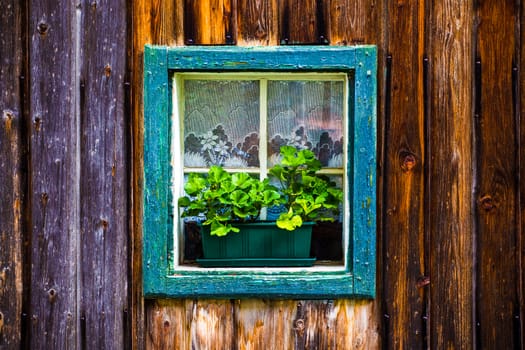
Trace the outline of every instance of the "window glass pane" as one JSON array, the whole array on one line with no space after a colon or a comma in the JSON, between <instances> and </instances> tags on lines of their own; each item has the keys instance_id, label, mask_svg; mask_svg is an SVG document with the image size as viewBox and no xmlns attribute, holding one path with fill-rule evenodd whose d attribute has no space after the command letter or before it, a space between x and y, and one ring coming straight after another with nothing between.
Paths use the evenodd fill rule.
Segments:
<instances>
[{"instance_id":1,"label":"window glass pane","mask_svg":"<svg viewBox=\"0 0 525 350\"><path fill-rule=\"evenodd\" d=\"M184 167L208 167L212 165L221 165L227 168L259 167L259 81L184 80Z\"/></svg>"},{"instance_id":2,"label":"window glass pane","mask_svg":"<svg viewBox=\"0 0 525 350\"><path fill-rule=\"evenodd\" d=\"M343 121L344 81L268 81L268 133L269 137L268 156L269 167L275 163L280 146L287 144L293 145L299 149L306 148L313 150L325 167L342 168L343 164Z\"/></svg>"}]
</instances>

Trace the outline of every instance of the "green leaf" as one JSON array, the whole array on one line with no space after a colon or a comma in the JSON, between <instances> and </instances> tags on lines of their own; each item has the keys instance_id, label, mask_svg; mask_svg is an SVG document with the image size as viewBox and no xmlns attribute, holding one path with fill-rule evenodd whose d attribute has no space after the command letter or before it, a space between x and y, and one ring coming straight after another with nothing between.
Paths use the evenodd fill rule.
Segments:
<instances>
[{"instance_id":1,"label":"green leaf","mask_svg":"<svg viewBox=\"0 0 525 350\"><path fill-rule=\"evenodd\" d=\"M230 195L231 203L237 207L247 206L246 205L248 204L250 197L248 194L240 190L234 190Z\"/></svg>"},{"instance_id":2,"label":"green leaf","mask_svg":"<svg viewBox=\"0 0 525 350\"><path fill-rule=\"evenodd\" d=\"M297 228L302 226L303 221L299 215L294 215L294 213L291 209L286 213L282 213L276 222L277 227L291 231L295 230Z\"/></svg>"},{"instance_id":3,"label":"green leaf","mask_svg":"<svg viewBox=\"0 0 525 350\"><path fill-rule=\"evenodd\" d=\"M184 191L185 189L186 193L192 196L202 192L207 186L207 181L203 176L203 175L195 173L190 173L188 180L184 186Z\"/></svg>"},{"instance_id":4,"label":"green leaf","mask_svg":"<svg viewBox=\"0 0 525 350\"><path fill-rule=\"evenodd\" d=\"M213 165L210 169L208 173L208 180L212 183L216 184L220 184L226 181L231 178L230 174L225 171L222 167L215 165Z\"/></svg>"},{"instance_id":5,"label":"green leaf","mask_svg":"<svg viewBox=\"0 0 525 350\"><path fill-rule=\"evenodd\" d=\"M246 173L234 173L232 176L232 182L235 186L239 188L244 189L251 186L254 180L251 176Z\"/></svg>"}]
</instances>

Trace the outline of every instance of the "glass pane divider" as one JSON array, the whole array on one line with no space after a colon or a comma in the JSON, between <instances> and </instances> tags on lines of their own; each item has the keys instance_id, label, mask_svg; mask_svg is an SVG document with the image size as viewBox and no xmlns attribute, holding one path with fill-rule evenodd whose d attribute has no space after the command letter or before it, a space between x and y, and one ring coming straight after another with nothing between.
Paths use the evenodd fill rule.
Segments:
<instances>
[{"instance_id":1,"label":"glass pane divider","mask_svg":"<svg viewBox=\"0 0 525 350\"><path fill-rule=\"evenodd\" d=\"M259 129L259 155L260 175L260 179L262 180L267 177L268 169L268 156L267 123L268 117L267 119L268 107L267 109L268 100L267 85L268 87L267 79L259 79L260 89L260 116L259 120L260 124ZM267 216L266 208L262 208L260 216L261 220L266 220Z\"/></svg>"}]
</instances>

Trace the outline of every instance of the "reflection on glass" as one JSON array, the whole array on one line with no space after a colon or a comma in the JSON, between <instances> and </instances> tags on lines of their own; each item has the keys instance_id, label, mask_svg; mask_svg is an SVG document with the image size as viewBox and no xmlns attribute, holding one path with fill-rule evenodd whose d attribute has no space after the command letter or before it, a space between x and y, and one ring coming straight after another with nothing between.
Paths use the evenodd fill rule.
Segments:
<instances>
[{"instance_id":1,"label":"reflection on glass","mask_svg":"<svg viewBox=\"0 0 525 350\"><path fill-rule=\"evenodd\" d=\"M259 167L259 81L188 80L184 80L184 167L208 167L212 165L221 165L227 168Z\"/></svg>"},{"instance_id":2,"label":"reflection on glass","mask_svg":"<svg viewBox=\"0 0 525 350\"><path fill-rule=\"evenodd\" d=\"M343 117L344 85L343 81L268 81L268 158L269 167L278 161L277 155L281 145L292 145L299 149L307 148L312 150L321 161L324 167L339 168L343 167Z\"/></svg>"}]
</instances>

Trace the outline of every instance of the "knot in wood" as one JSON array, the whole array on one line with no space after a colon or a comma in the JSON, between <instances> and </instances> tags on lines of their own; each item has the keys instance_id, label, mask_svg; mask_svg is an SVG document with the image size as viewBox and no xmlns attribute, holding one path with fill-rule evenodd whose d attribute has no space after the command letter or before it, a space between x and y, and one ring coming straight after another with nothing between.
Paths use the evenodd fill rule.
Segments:
<instances>
[{"instance_id":1,"label":"knot in wood","mask_svg":"<svg viewBox=\"0 0 525 350\"><path fill-rule=\"evenodd\" d=\"M421 288L426 286L430 284L430 277L426 276L420 276L417 280L416 284L417 288Z\"/></svg>"},{"instance_id":2,"label":"knot in wood","mask_svg":"<svg viewBox=\"0 0 525 350\"><path fill-rule=\"evenodd\" d=\"M48 296L48 299L50 303L54 303L56 300L57 295L57 291L53 288L52 288L47 291Z\"/></svg>"},{"instance_id":3,"label":"knot in wood","mask_svg":"<svg viewBox=\"0 0 525 350\"><path fill-rule=\"evenodd\" d=\"M108 64L107 64L104 69L105 75L108 79L110 77L112 70L111 66Z\"/></svg>"},{"instance_id":4,"label":"knot in wood","mask_svg":"<svg viewBox=\"0 0 525 350\"><path fill-rule=\"evenodd\" d=\"M34 126L36 132L39 132L41 128L41 118L37 117L36 117L33 122Z\"/></svg>"},{"instance_id":5,"label":"knot in wood","mask_svg":"<svg viewBox=\"0 0 525 350\"><path fill-rule=\"evenodd\" d=\"M49 198L48 194L44 192L44 193L41 194L41 201L43 206L46 206Z\"/></svg>"},{"instance_id":6,"label":"knot in wood","mask_svg":"<svg viewBox=\"0 0 525 350\"><path fill-rule=\"evenodd\" d=\"M401 152L400 154L401 168L404 172L408 172L412 170L415 166L417 162L417 158L416 157L413 153L409 152Z\"/></svg>"},{"instance_id":7,"label":"knot in wood","mask_svg":"<svg viewBox=\"0 0 525 350\"><path fill-rule=\"evenodd\" d=\"M481 208L487 212L489 212L493 210L496 206L496 205L493 199L490 195L486 195L482 197L481 197L479 201Z\"/></svg>"},{"instance_id":8,"label":"knot in wood","mask_svg":"<svg viewBox=\"0 0 525 350\"><path fill-rule=\"evenodd\" d=\"M301 335L304 333L305 325L305 321L302 319L298 319L294 321L294 330Z\"/></svg>"},{"instance_id":9,"label":"knot in wood","mask_svg":"<svg viewBox=\"0 0 525 350\"><path fill-rule=\"evenodd\" d=\"M13 119L14 117L14 112L12 110L6 109L8 110L4 110L2 114L3 114L3 119L7 121Z\"/></svg>"},{"instance_id":10,"label":"knot in wood","mask_svg":"<svg viewBox=\"0 0 525 350\"><path fill-rule=\"evenodd\" d=\"M49 29L49 28L48 24L44 22L40 22L37 27L37 30L39 34L43 36L46 35Z\"/></svg>"}]
</instances>

